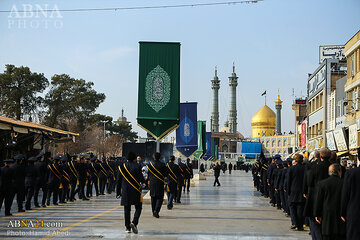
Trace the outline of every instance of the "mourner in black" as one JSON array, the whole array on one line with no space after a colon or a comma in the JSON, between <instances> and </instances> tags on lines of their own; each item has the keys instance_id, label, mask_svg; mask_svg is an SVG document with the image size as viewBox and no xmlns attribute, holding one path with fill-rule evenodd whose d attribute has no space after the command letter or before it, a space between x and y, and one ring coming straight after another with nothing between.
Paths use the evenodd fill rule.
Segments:
<instances>
[{"instance_id":1,"label":"mourner in black","mask_svg":"<svg viewBox=\"0 0 360 240\"><path fill-rule=\"evenodd\" d=\"M217 164L213 167L215 179L214 184L214 188L216 183L218 186L222 186L221 185L218 178L219 178L220 174L221 168L218 162L215 163Z\"/></svg>"},{"instance_id":2,"label":"mourner in black","mask_svg":"<svg viewBox=\"0 0 360 240\"><path fill-rule=\"evenodd\" d=\"M68 191L70 186L71 189L70 182L70 176L71 172L69 166L67 165L68 159L65 155L61 159L61 168L62 172L61 179L60 178L61 183L60 196L59 194L60 199L60 203L66 203L68 196Z\"/></svg>"},{"instance_id":3,"label":"mourner in black","mask_svg":"<svg viewBox=\"0 0 360 240\"><path fill-rule=\"evenodd\" d=\"M100 195L105 195L104 193L107 181L108 181L108 169L104 160L103 161L99 163L99 170L100 168L99 175L99 181Z\"/></svg>"},{"instance_id":4,"label":"mourner in black","mask_svg":"<svg viewBox=\"0 0 360 240\"><path fill-rule=\"evenodd\" d=\"M270 200L270 204L273 206L275 206L276 202L274 192L275 192L274 185L272 181L272 178L273 170L276 168L275 159L272 159L272 162L269 164L267 172L267 179L268 189Z\"/></svg>"},{"instance_id":5,"label":"mourner in black","mask_svg":"<svg viewBox=\"0 0 360 240\"><path fill-rule=\"evenodd\" d=\"M14 176L13 175L13 170L10 166L14 163L13 159L6 159L8 160L4 160L5 167L4 165L1 169L0 182L0 210L5 199L5 216L12 216L11 211L10 213L13 198L12 195L12 187L13 182L12 181Z\"/></svg>"},{"instance_id":6,"label":"mourner in black","mask_svg":"<svg viewBox=\"0 0 360 240\"><path fill-rule=\"evenodd\" d=\"M92 196L93 183L91 178L92 172L91 164L91 160L90 158L86 158L86 163L85 163L87 171L86 181L85 185L86 183L86 196L87 198L91 198Z\"/></svg>"},{"instance_id":7,"label":"mourner in black","mask_svg":"<svg viewBox=\"0 0 360 240\"><path fill-rule=\"evenodd\" d=\"M176 202L179 203L181 203L181 198L182 190L185 185L185 175L186 169L185 171L186 165L181 162L181 158L178 158L179 173L178 186L178 190L176 198Z\"/></svg>"},{"instance_id":8,"label":"mourner in black","mask_svg":"<svg viewBox=\"0 0 360 240\"><path fill-rule=\"evenodd\" d=\"M331 240L335 239L338 240L345 239L345 222L342 221L340 212L341 206L341 189L342 191L341 166L336 163L329 166L329 173L330 177L319 182L317 188L317 192L314 207L314 215L317 222L321 224L322 234L322 240Z\"/></svg>"},{"instance_id":9,"label":"mourner in black","mask_svg":"<svg viewBox=\"0 0 360 240\"><path fill-rule=\"evenodd\" d=\"M174 156L170 156L169 162L167 165L168 170L167 183L167 191L168 203L167 207L169 210L173 208L173 200L177 198L176 197L178 189L178 182L180 173L179 166L174 163L175 159L175 157Z\"/></svg>"},{"instance_id":10,"label":"mourner in black","mask_svg":"<svg viewBox=\"0 0 360 240\"><path fill-rule=\"evenodd\" d=\"M231 162L230 161L228 168L229 166L229 173L230 175L233 168L233 166Z\"/></svg>"},{"instance_id":11,"label":"mourner in black","mask_svg":"<svg viewBox=\"0 0 360 240\"><path fill-rule=\"evenodd\" d=\"M87 172L87 166L85 162L85 157L81 157L80 159L80 163L78 165L78 171L77 169L78 174L79 184L78 186L79 198L83 200L89 200L85 195L85 190L86 178L88 173Z\"/></svg>"},{"instance_id":12,"label":"mourner in black","mask_svg":"<svg viewBox=\"0 0 360 240\"><path fill-rule=\"evenodd\" d=\"M304 210L305 216L309 216L309 225L312 235L314 239L321 239L321 225L315 221L313 214L313 209L314 203L316 199L317 186L320 181L329 177L328 171L330 164L331 151L327 148L323 148L319 151L320 159L317 159L318 153L315 152L315 156L316 160L310 164L309 168L310 168L307 172L306 176L308 177L307 181L307 192L306 196L307 200L305 207L305 212ZM306 191L306 188L303 190Z\"/></svg>"},{"instance_id":13,"label":"mourner in black","mask_svg":"<svg viewBox=\"0 0 360 240\"><path fill-rule=\"evenodd\" d=\"M13 159L17 161L11 166L14 176L13 179L13 185L12 183L13 189L13 199L16 196L18 207L18 211L20 212L24 212L23 206L23 202L25 197L25 164L24 159L25 161L24 155L20 154L19 154L14 157L15 158Z\"/></svg>"},{"instance_id":14,"label":"mourner in black","mask_svg":"<svg viewBox=\"0 0 360 240\"><path fill-rule=\"evenodd\" d=\"M150 188L151 203L152 207L153 216L157 218L159 218L159 214L163 201L164 195L164 191L165 177L166 177L168 173L166 165L160 161L161 156L158 152L154 154L154 160L150 162L147 166L148 170L149 170Z\"/></svg>"},{"instance_id":15,"label":"mourner in black","mask_svg":"<svg viewBox=\"0 0 360 240\"><path fill-rule=\"evenodd\" d=\"M99 190L98 179L99 175L100 167L98 163L98 160L96 156L94 156L91 160L90 166L89 166L91 170L91 180L95 188L96 197L97 196L99 196ZM91 196L92 194L92 188L91 190Z\"/></svg>"},{"instance_id":16,"label":"mourner in black","mask_svg":"<svg viewBox=\"0 0 360 240\"><path fill-rule=\"evenodd\" d=\"M185 181L186 185L186 188L187 192L190 192L190 179L194 178L193 177L193 168L189 158L187 158L185 166L186 166L185 170L187 174L185 175L186 179ZM185 188L184 186L184 190L185 192Z\"/></svg>"},{"instance_id":17,"label":"mourner in black","mask_svg":"<svg viewBox=\"0 0 360 240\"><path fill-rule=\"evenodd\" d=\"M114 191L115 184L116 182L116 178L115 169L116 167L113 160L110 158L109 160L105 160L108 171L108 183L106 185L107 189L107 193L110 194Z\"/></svg>"},{"instance_id":18,"label":"mourner in black","mask_svg":"<svg viewBox=\"0 0 360 240\"><path fill-rule=\"evenodd\" d=\"M360 168L358 167L346 171L343 185L341 201L341 215L343 220L346 224L346 240L358 240L360 235L360 203Z\"/></svg>"},{"instance_id":19,"label":"mourner in black","mask_svg":"<svg viewBox=\"0 0 360 240\"><path fill-rule=\"evenodd\" d=\"M75 200L76 188L78 179L77 176L78 176L77 169L77 164L78 164L76 160L77 160L77 155L73 155L71 158L71 160L67 162L67 165L69 169L70 181L70 192L69 201L72 202Z\"/></svg>"},{"instance_id":20,"label":"mourner in black","mask_svg":"<svg viewBox=\"0 0 360 240\"><path fill-rule=\"evenodd\" d=\"M47 187L47 180L48 176L47 165L45 157L46 157L50 156L48 152L47 154L40 153L37 157L38 161L35 164L35 168L37 172L35 185L34 194L34 204L36 208L40 207L38 200L38 195L41 188L42 190L42 202L41 200L42 207L46 207Z\"/></svg>"},{"instance_id":21,"label":"mourner in black","mask_svg":"<svg viewBox=\"0 0 360 240\"><path fill-rule=\"evenodd\" d=\"M59 163L61 158L59 157L55 157L54 160L54 162L49 164L48 167L48 173L49 175L47 184L48 188L47 195L47 205L51 205L50 204L51 195L53 195L53 203L54 205L58 205L57 200L58 202L59 191L61 175L62 175L61 170Z\"/></svg>"},{"instance_id":22,"label":"mourner in black","mask_svg":"<svg viewBox=\"0 0 360 240\"><path fill-rule=\"evenodd\" d=\"M293 229L297 228L298 232L303 230L303 225L304 221L303 212L305 201L302 191L303 187L303 182L305 170L305 166L303 164L303 156L296 153L294 157L295 161L294 165L289 168L289 176L287 186L288 184L287 194L288 192L289 200L288 198L290 208L290 212L295 222L295 226L292 226Z\"/></svg>"},{"instance_id":23,"label":"mourner in black","mask_svg":"<svg viewBox=\"0 0 360 240\"><path fill-rule=\"evenodd\" d=\"M119 172L116 191L118 199L121 195L121 205L124 206L124 213L126 232L130 233L131 228L135 234L139 233L137 227L141 213L142 209L142 204L141 183L145 183L145 180L142 174L141 166L136 162L136 155L132 152L127 153L127 162L119 165L118 168ZM130 218L131 211L131 205L135 205L135 211L132 222Z\"/></svg>"},{"instance_id":24,"label":"mourner in black","mask_svg":"<svg viewBox=\"0 0 360 240\"><path fill-rule=\"evenodd\" d=\"M26 198L25 209L27 210L31 210L31 200L33 196L37 177L37 172L35 167L33 163L37 161L37 158L35 157L30 157L27 162L28 162L28 164L25 168L25 188Z\"/></svg>"}]
</instances>

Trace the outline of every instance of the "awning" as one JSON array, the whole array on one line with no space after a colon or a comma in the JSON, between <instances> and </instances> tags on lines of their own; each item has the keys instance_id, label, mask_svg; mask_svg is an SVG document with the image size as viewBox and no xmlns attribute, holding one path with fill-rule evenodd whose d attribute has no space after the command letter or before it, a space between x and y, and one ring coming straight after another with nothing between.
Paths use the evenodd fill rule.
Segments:
<instances>
[{"instance_id":1,"label":"awning","mask_svg":"<svg viewBox=\"0 0 360 240\"><path fill-rule=\"evenodd\" d=\"M338 155L336 156L342 156L350 154L349 153L349 151L343 151L335 153Z\"/></svg>"},{"instance_id":2,"label":"awning","mask_svg":"<svg viewBox=\"0 0 360 240\"><path fill-rule=\"evenodd\" d=\"M356 150L350 150L350 154L353 155L358 155L358 151Z\"/></svg>"}]
</instances>

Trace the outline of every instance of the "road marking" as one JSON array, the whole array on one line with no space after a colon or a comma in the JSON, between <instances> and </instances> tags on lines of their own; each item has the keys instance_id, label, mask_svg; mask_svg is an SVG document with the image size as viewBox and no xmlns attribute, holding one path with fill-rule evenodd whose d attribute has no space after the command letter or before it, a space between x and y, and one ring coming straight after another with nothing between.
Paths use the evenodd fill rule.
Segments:
<instances>
[{"instance_id":1,"label":"road marking","mask_svg":"<svg viewBox=\"0 0 360 240\"><path fill-rule=\"evenodd\" d=\"M44 237L39 240L46 240L51 238L54 237L62 232L69 230L77 226L89 221L93 219L101 216L107 213L118 209L122 207L121 206L117 206L117 207L112 208L105 211L101 213L95 215L86 219L84 219L79 222L73 224L67 227L63 228L59 230L54 233Z\"/></svg>"}]
</instances>

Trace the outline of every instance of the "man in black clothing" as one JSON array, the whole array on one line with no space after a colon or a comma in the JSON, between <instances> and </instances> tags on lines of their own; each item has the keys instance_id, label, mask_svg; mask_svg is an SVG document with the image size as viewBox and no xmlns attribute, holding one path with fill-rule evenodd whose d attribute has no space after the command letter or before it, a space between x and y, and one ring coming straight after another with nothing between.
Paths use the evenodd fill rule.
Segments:
<instances>
[{"instance_id":1,"label":"man in black clothing","mask_svg":"<svg viewBox=\"0 0 360 240\"><path fill-rule=\"evenodd\" d=\"M13 169L11 169L11 165L14 163L13 159L6 159L8 160L4 160L5 166L1 167L0 184L0 209L1 209L3 201L5 200L5 216L13 216L10 212L13 198L12 195L12 186L13 182L12 181L14 176L13 175Z\"/></svg>"},{"instance_id":2,"label":"man in black clothing","mask_svg":"<svg viewBox=\"0 0 360 240\"><path fill-rule=\"evenodd\" d=\"M345 223L341 219L341 215L340 211L341 205L341 197L342 183L341 174L342 176L341 167L339 164L336 163L329 166L329 177L319 182L317 188L317 193L314 206L314 215L317 222L321 224L322 234L322 240L336 240L345 239Z\"/></svg>"},{"instance_id":3,"label":"man in black clothing","mask_svg":"<svg viewBox=\"0 0 360 240\"><path fill-rule=\"evenodd\" d=\"M96 194L96 196L99 196L99 192L98 179L99 171L100 171L97 157L95 156L91 158L91 162L89 166L91 175L91 180L94 185ZM92 188L91 190L91 196L92 194Z\"/></svg>"},{"instance_id":4,"label":"man in black clothing","mask_svg":"<svg viewBox=\"0 0 360 240\"><path fill-rule=\"evenodd\" d=\"M360 235L360 217L359 219L360 213L360 190L359 192L360 186L360 168L356 167L346 171L343 186L341 200L341 215L343 220L346 224L346 240L358 240Z\"/></svg>"},{"instance_id":5,"label":"man in black clothing","mask_svg":"<svg viewBox=\"0 0 360 240\"><path fill-rule=\"evenodd\" d=\"M68 170L69 168L70 182L70 192L69 201L72 202L75 200L76 188L78 179L77 176L78 176L77 169L77 164L78 166L77 159L77 155L73 155L71 158L71 160L67 162Z\"/></svg>"},{"instance_id":6,"label":"man in black clothing","mask_svg":"<svg viewBox=\"0 0 360 240\"><path fill-rule=\"evenodd\" d=\"M193 167L191 163L190 164L190 160L191 159L187 158L185 166L186 166L185 170L187 174L185 175L186 179L185 181L187 192L190 192L190 179L194 178L193 177ZM184 186L184 190L185 192L185 188Z\"/></svg>"},{"instance_id":7,"label":"man in black clothing","mask_svg":"<svg viewBox=\"0 0 360 240\"><path fill-rule=\"evenodd\" d=\"M145 183L145 180L142 174L141 166L136 162L136 155L132 152L127 153L127 162L118 166L120 174L118 176L116 194L119 199L121 195L121 205L124 206L124 213L126 232L129 233L131 228L135 234L139 233L137 227L141 213L142 209L142 204L141 183ZM130 220L131 209L131 205L135 205L135 211L134 216L132 222Z\"/></svg>"},{"instance_id":8,"label":"man in black clothing","mask_svg":"<svg viewBox=\"0 0 360 240\"><path fill-rule=\"evenodd\" d=\"M30 157L28 160L28 164L25 168L25 186L26 200L25 209L28 210L32 210L31 207L31 200L33 196L34 192L35 184L36 184L37 172L35 167L33 163L37 161L37 158L35 157Z\"/></svg>"},{"instance_id":9,"label":"man in black clothing","mask_svg":"<svg viewBox=\"0 0 360 240\"><path fill-rule=\"evenodd\" d=\"M214 183L214 188L216 183L218 186L222 186L221 185L218 178L219 178L220 174L221 168L218 162L216 162L216 164L213 169L214 171L215 180Z\"/></svg>"},{"instance_id":10,"label":"man in black clothing","mask_svg":"<svg viewBox=\"0 0 360 240\"><path fill-rule=\"evenodd\" d=\"M55 157L53 163L50 163L48 166L48 171L49 175L47 185L48 185L47 198L47 204L49 207L50 203L51 194L53 194L53 203L54 205L58 205L57 200L58 202L59 191L61 175L61 169L59 163L61 158L59 157Z\"/></svg>"},{"instance_id":11,"label":"man in black clothing","mask_svg":"<svg viewBox=\"0 0 360 240\"><path fill-rule=\"evenodd\" d=\"M154 217L159 218L159 214L163 201L164 195L164 191L165 177L166 177L168 173L166 165L160 161L161 155L157 151L154 155L154 160L150 162L147 166L148 170L149 170L150 188L150 192L152 209L153 215Z\"/></svg>"},{"instance_id":12,"label":"man in black clothing","mask_svg":"<svg viewBox=\"0 0 360 240\"><path fill-rule=\"evenodd\" d=\"M45 157L50 157L50 155L41 153L37 156L38 161L35 164L35 168L37 172L35 185L34 194L34 204L36 208L40 207L38 200L38 195L41 188L42 190L42 202L41 200L42 207L46 207L47 187L47 177L48 179L47 163Z\"/></svg>"},{"instance_id":13,"label":"man in black clothing","mask_svg":"<svg viewBox=\"0 0 360 240\"><path fill-rule=\"evenodd\" d=\"M185 183L185 175L186 169L185 171L186 165L181 162L181 158L178 158L179 174L178 185L178 189L177 193L176 200L177 203L181 203L181 199L182 189L184 187Z\"/></svg>"},{"instance_id":14,"label":"man in black clothing","mask_svg":"<svg viewBox=\"0 0 360 240\"><path fill-rule=\"evenodd\" d=\"M330 164L331 151L326 148L322 148L319 152L315 152L315 161L311 162L308 170L306 174L307 178L307 186L305 186L304 191L307 201L305 207L304 215L309 217L309 225L313 239L317 240L318 239L322 239L321 229L321 225L316 221L313 215L314 210L313 209L314 203L316 199L317 186L320 181L325 179L329 177L328 172L329 167L331 163Z\"/></svg>"},{"instance_id":15,"label":"man in black clothing","mask_svg":"<svg viewBox=\"0 0 360 240\"><path fill-rule=\"evenodd\" d=\"M23 203L25 196L25 166L24 159L25 161L24 155L20 154L19 154L14 157L15 162L11 167L14 175L13 182L12 187L13 185L13 199L16 195L18 207L18 212L26 212L23 208Z\"/></svg>"},{"instance_id":16,"label":"man in black clothing","mask_svg":"<svg viewBox=\"0 0 360 240\"><path fill-rule=\"evenodd\" d=\"M169 210L173 208L173 200L176 199L176 196L178 188L178 182L180 173L179 172L179 166L174 163L175 159L175 157L174 156L170 156L169 162L167 165L168 170L167 181L167 191L168 203L167 207Z\"/></svg>"},{"instance_id":17,"label":"man in black clothing","mask_svg":"<svg viewBox=\"0 0 360 240\"><path fill-rule=\"evenodd\" d=\"M273 170L276 168L275 159L272 159L272 161L269 166L267 172L267 181L269 193L270 200L270 204L273 206L275 206L276 202L274 192L275 192L274 185L272 182L272 178Z\"/></svg>"},{"instance_id":18,"label":"man in black clothing","mask_svg":"<svg viewBox=\"0 0 360 240\"><path fill-rule=\"evenodd\" d=\"M80 159L80 163L78 165L78 171L77 169L79 182L78 188L79 198L83 200L89 200L85 195L85 190L86 178L88 173L87 172L87 167L85 161L85 157L81 157Z\"/></svg>"},{"instance_id":19,"label":"man in black clothing","mask_svg":"<svg viewBox=\"0 0 360 240\"><path fill-rule=\"evenodd\" d=\"M293 230L295 227L299 231L303 231L303 221L304 223L303 212L305 200L302 192L304 179L305 167L302 163L303 163L303 156L299 154L295 154L294 158L295 162L293 166L289 169L288 187L287 191L289 198L290 208L290 212L295 222L295 226L292 226Z\"/></svg>"},{"instance_id":20,"label":"man in black clothing","mask_svg":"<svg viewBox=\"0 0 360 240\"><path fill-rule=\"evenodd\" d=\"M60 196L59 194L60 199L60 203L66 203L66 200L70 200L65 198L69 197L68 196L68 192L70 183L70 174L71 174L69 166L67 165L68 159L65 155L61 159L61 167L60 167L62 171L61 179L60 179L62 187L60 191Z\"/></svg>"},{"instance_id":21,"label":"man in black clothing","mask_svg":"<svg viewBox=\"0 0 360 240\"><path fill-rule=\"evenodd\" d=\"M100 195L105 195L104 193L106 184L108 179L108 169L106 165L105 160L103 160L103 161L99 163L99 170L100 168L99 175L99 181Z\"/></svg>"},{"instance_id":22,"label":"man in black clothing","mask_svg":"<svg viewBox=\"0 0 360 240\"><path fill-rule=\"evenodd\" d=\"M229 173L230 175L233 168L233 166L231 162L229 164Z\"/></svg>"}]
</instances>

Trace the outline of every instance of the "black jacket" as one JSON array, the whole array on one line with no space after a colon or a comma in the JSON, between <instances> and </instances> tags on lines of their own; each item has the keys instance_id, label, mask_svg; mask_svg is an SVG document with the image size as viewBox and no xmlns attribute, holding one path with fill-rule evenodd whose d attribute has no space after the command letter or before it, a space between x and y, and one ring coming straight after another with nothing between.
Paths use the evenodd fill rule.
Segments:
<instances>
[{"instance_id":1,"label":"black jacket","mask_svg":"<svg viewBox=\"0 0 360 240\"><path fill-rule=\"evenodd\" d=\"M338 235L343 235L345 238L345 223L341 219L340 209L341 207L341 201L342 180L336 176L332 176L328 178L319 182L317 189L317 197L314 203L314 217L322 217L322 225L321 223L322 230L322 234L331 236Z\"/></svg>"},{"instance_id":2,"label":"black jacket","mask_svg":"<svg viewBox=\"0 0 360 240\"><path fill-rule=\"evenodd\" d=\"M25 165L16 163L14 163L11 167L11 168L13 172L13 187L16 188L20 188L18 189L24 188L25 182Z\"/></svg>"},{"instance_id":3,"label":"black jacket","mask_svg":"<svg viewBox=\"0 0 360 240\"><path fill-rule=\"evenodd\" d=\"M289 196L289 203L298 203L305 202L305 198L303 196L303 191L302 193L303 187L303 182L305 170L305 166L302 164L297 164L295 165L290 167L289 170L289 176L287 185L288 187L287 192Z\"/></svg>"},{"instance_id":4,"label":"black jacket","mask_svg":"<svg viewBox=\"0 0 360 240\"><path fill-rule=\"evenodd\" d=\"M60 184L60 181L62 173L61 166L59 164L55 163L48 165L48 173L49 175L48 180L48 184L51 185L55 185Z\"/></svg>"},{"instance_id":5,"label":"black jacket","mask_svg":"<svg viewBox=\"0 0 360 240\"><path fill-rule=\"evenodd\" d=\"M185 164L185 168L186 176L185 174L186 179L192 178L193 176L193 167L191 163L187 163Z\"/></svg>"},{"instance_id":6,"label":"black jacket","mask_svg":"<svg viewBox=\"0 0 360 240\"><path fill-rule=\"evenodd\" d=\"M13 169L12 168L7 166L3 166L2 168L1 166L1 177L0 175L1 181L0 190L3 191L7 191L7 192L11 191L13 182L13 177L14 177L13 173Z\"/></svg>"},{"instance_id":7,"label":"black jacket","mask_svg":"<svg viewBox=\"0 0 360 240\"><path fill-rule=\"evenodd\" d=\"M177 189L179 177L180 173L179 166L171 162L170 161L167 165L168 174L167 177L167 182L169 189L170 192L175 194L177 193Z\"/></svg>"},{"instance_id":8,"label":"black jacket","mask_svg":"<svg viewBox=\"0 0 360 240\"><path fill-rule=\"evenodd\" d=\"M46 183L48 178L47 163L45 161L35 162L35 168L37 172L36 179L36 184L38 187L42 187L42 186L46 185Z\"/></svg>"},{"instance_id":9,"label":"black jacket","mask_svg":"<svg viewBox=\"0 0 360 240\"><path fill-rule=\"evenodd\" d=\"M138 163L129 161L125 163L118 166L120 174L118 175L117 184L117 196L121 195L121 205L136 205L140 203L141 195L141 183L146 183L141 170L141 166Z\"/></svg>"},{"instance_id":10,"label":"black jacket","mask_svg":"<svg viewBox=\"0 0 360 240\"><path fill-rule=\"evenodd\" d=\"M220 175L221 168L220 165L215 165L213 169L214 169L214 175L215 177L219 177Z\"/></svg>"},{"instance_id":11,"label":"black jacket","mask_svg":"<svg viewBox=\"0 0 360 240\"><path fill-rule=\"evenodd\" d=\"M166 177L168 173L167 168L165 164L159 161L152 161L147 165L150 182L150 196L153 197L159 197L159 198L163 197L164 193L164 189L165 177Z\"/></svg>"},{"instance_id":12,"label":"black jacket","mask_svg":"<svg viewBox=\"0 0 360 240\"><path fill-rule=\"evenodd\" d=\"M346 240L352 240L359 239L360 233L360 203L360 167L346 171L345 177L344 179L341 200L341 216L345 217L346 221Z\"/></svg>"},{"instance_id":13,"label":"black jacket","mask_svg":"<svg viewBox=\"0 0 360 240\"><path fill-rule=\"evenodd\" d=\"M25 167L25 187L35 187L37 176L37 172L36 167L32 164Z\"/></svg>"}]
</instances>

